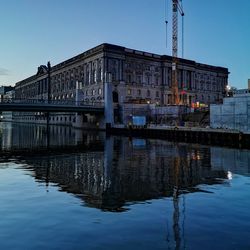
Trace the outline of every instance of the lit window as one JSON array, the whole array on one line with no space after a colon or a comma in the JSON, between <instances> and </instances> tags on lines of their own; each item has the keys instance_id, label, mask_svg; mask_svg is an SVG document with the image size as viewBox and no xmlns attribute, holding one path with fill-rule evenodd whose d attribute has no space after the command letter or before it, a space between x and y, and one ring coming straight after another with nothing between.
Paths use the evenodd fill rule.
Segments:
<instances>
[{"instance_id":1,"label":"lit window","mask_svg":"<svg viewBox=\"0 0 250 250\"><path fill-rule=\"evenodd\" d=\"M101 95L102 93L102 89L100 87L98 90L98 94Z\"/></svg>"},{"instance_id":2,"label":"lit window","mask_svg":"<svg viewBox=\"0 0 250 250\"><path fill-rule=\"evenodd\" d=\"M132 92L131 89L128 89L127 92L128 95L131 95Z\"/></svg>"}]
</instances>

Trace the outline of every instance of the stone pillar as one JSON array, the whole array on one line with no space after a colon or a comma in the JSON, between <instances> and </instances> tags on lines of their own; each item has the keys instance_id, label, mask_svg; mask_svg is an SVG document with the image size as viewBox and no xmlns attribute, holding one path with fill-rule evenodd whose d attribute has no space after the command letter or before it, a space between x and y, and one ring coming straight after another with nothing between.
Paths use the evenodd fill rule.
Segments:
<instances>
[{"instance_id":1,"label":"stone pillar","mask_svg":"<svg viewBox=\"0 0 250 250\"><path fill-rule=\"evenodd\" d=\"M76 84L75 101L75 105L78 106L80 105L80 101L84 100L83 99L82 87L82 83L77 81L76 80ZM83 120L82 118L82 114L78 113L76 113L75 118L75 124L74 122L73 126L78 128L82 127Z\"/></svg>"},{"instance_id":2,"label":"stone pillar","mask_svg":"<svg viewBox=\"0 0 250 250\"><path fill-rule=\"evenodd\" d=\"M192 90L196 88L194 88L195 84L195 72L193 71L191 71L191 80L190 85Z\"/></svg>"},{"instance_id":3,"label":"stone pillar","mask_svg":"<svg viewBox=\"0 0 250 250\"><path fill-rule=\"evenodd\" d=\"M83 99L82 87L82 83L77 81L76 82L76 86L75 101L75 105L78 106L80 105L80 101L84 100Z\"/></svg>"},{"instance_id":4,"label":"stone pillar","mask_svg":"<svg viewBox=\"0 0 250 250\"><path fill-rule=\"evenodd\" d=\"M182 78L182 85L183 89L186 89L187 85L186 75L186 71L183 67Z\"/></svg>"},{"instance_id":5,"label":"stone pillar","mask_svg":"<svg viewBox=\"0 0 250 250\"><path fill-rule=\"evenodd\" d=\"M112 90L113 92L112 83L112 76L110 73L106 73L105 75L104 92L105 111L105 118L106 128L108 127L112 127L114 123L114 119L113 104L113 99Z\"/></svg>"}]
</instances>

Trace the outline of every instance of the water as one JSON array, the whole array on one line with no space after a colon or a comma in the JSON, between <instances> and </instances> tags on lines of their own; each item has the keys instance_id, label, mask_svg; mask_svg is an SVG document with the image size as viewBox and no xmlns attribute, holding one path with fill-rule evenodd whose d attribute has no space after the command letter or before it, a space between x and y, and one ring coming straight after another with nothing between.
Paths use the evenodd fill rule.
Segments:
<instances>
[{"instance_id":1,"label":"water","mask_svg":"<svg viewBox=\"0 0 250 250\"><path fill-rule=\"evenodd\" d=\"M106 137L104 133L92 133L65 127L51 127L48 139L46 127L40 126L2 123L0 131L1 141L0 176L0 249L250 249L250 163L250 151L171 142L156 140L130 139L123 137Z\"/></svg>"}]
</instances>

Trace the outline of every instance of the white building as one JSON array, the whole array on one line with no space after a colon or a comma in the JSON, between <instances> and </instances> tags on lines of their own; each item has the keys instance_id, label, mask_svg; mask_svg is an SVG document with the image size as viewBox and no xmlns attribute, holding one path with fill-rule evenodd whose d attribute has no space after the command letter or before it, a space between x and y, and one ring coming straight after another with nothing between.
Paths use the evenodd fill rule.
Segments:
<instances>
[{"instance_id":1,"label":"white building","mask_svg":"<svg viewBox=\"0 0 250 250\"><path fill-rule=\"evenodd\" d=\"M214 104L210 105L210 126L213 128L219 128L232 129L247 133L250 133L250 94L248 89L244 90L239 90L235 92L234 96L225 98L223 100L223 104L218 105Z\"/></svg>"},{"instance_id":2,"label":"white building","mask_svg":"<svg viewBox=\"0 0 250 250\"><path fill-rule=\"evenodd\" d=\"M13 112L11 111L3 111L1 116L1 120L4 121L12 121L13 119ZM3 96L4 100L8 102L8 99L11 103L11 100L15 98L15 90L9 90L11 91L7 91Z\"/></svg>"}]
</instances>

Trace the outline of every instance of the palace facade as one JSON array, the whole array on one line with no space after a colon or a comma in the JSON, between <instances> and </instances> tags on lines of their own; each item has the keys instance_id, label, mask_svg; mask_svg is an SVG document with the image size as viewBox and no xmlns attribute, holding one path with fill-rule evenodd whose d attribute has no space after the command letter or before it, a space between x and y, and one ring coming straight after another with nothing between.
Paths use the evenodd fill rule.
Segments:
<instances>
[{"instance_id":1,"label":"palace facade","mask_svg":"<svg viewBox=\"0 0 250 250\"><path fill-rule=\"evenodd\" d=\"M51 68L45 65L41 65L38 69L37 74L18 82L15 84L16 98L25 99L43 99L72 101L76 100L76 82L81 83L81 100L88 103L97 102L103 102L104 96L104 78L105 73L112 73L113 95L114 102L118 102L121 106L127 103L142 104L154 104L162 106L168 106L172 97L171 89L172 75L172 56L161 55L135 50L111 44L102 44L56 65ZM182 104L190 106L200 104L218 103L222 101L228 81L228 77L229 73L227 68L208 65L185 59L178 59L178 79L180 99ZM70 118L65 119L69 122Z\"/></svg>"}]
</instances>

